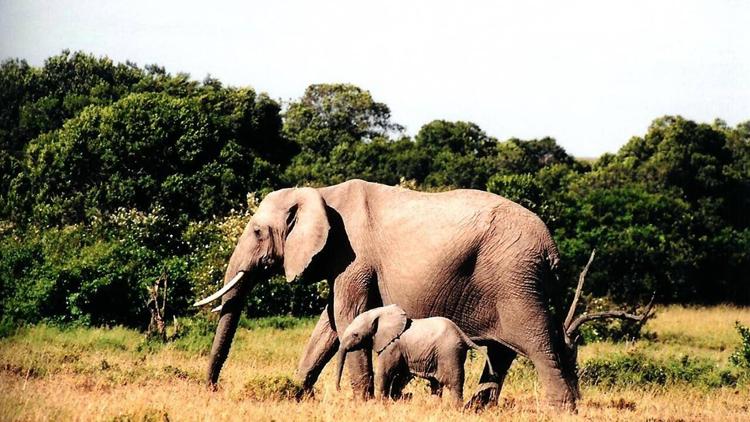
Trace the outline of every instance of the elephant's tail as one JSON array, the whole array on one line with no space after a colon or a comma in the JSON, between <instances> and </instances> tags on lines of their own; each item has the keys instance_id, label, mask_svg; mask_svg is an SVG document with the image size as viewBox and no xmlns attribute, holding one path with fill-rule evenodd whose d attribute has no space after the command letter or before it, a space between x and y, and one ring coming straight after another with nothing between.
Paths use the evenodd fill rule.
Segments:
<instances>
[{"instance_id":1,"label":"elephant's tail","mask_svg":"<svg viewBox=\"0 0 750 422\"><path fill-rule=\"evenodd\" d=\"M557 247L550 236L545 246L543 255L546 266L545 270L548 283L559 283L558 273L560 260Z\"/></svg>"},{"instance_id":2,"label":"elephant's tail","mask_svg":"<svg viewBox=\"0 0 750 422\"><path fill-rule=\"evenodd\" d=\"M480 346L473 342L465 333L461 332L464 340L469 347L478 351L485 356L486 362L491 376L495 374L494 368L493 368L488 354L481 349Z\"/></svg>"},{"instance_id":3,"label":"elephant's tail","mask_svg":"<svg viewBox=\"0 0 750 422\"><path fill-rule=\"evenodd\" d=\"M548 303L559 312L563 312L566 307L564 301L566 295L564 283L561 283L559 275L560 263L559 253L556 245L550 236L544 243L541 258L539 265L540 285L540 290L543 295L542 300ZM561 327L562 321L559 314L553 318L561 321L554 321L555 325Z\"/></svg>"}]
</instances>

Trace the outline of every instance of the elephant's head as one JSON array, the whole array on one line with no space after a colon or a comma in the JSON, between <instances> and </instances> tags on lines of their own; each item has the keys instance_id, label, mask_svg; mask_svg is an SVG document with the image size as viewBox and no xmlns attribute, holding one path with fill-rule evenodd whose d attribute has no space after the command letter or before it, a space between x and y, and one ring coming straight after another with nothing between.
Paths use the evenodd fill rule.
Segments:
<instances>
[{"instance_id":1,"label":"elephant's head","mask_svg":"<svg viewBox=\"0 0 750 422\"><path fill-rule=\"evenodd\" d=\"M338 364L336 386L339 389L347 352L370 347L379 353L400 336L406 328L408 319L403 309L394 304L366 311L356 317L339 338L340 346L338 353Z\"/></svg>"},{"instance_id":2,"label":"elephant's head","mask_svg":"<svg viewBox=\"0 0 750 422\"><path fill-rule=\"evenodd\" d=\"M292 281L300 275L326 244L330 227L327 216L325 203L318 191L311 188L295 188L276 191L266 196L245 228L229 261L224 278L224 287L212 295L194 305L201 306L221 297L222 305L214 309L221 312L211 351L207 376L209 384L213 385L217 382L221 368L228 354L238 323L244 298L249 290L260 278L264 278L282 269L288 281Z\"/></svg>"}]
</instances>

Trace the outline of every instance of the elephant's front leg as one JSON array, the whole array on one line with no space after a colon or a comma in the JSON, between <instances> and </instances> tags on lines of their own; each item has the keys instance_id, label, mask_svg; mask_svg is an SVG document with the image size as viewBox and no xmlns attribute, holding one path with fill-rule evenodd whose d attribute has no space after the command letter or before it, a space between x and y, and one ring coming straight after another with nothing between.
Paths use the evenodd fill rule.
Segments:
<instances>
[{"instance_id":1,"label":"elephant's front leg","mask_svg":"<svg viewBox=\"0 0 750 422\"><path fill-rule=\"evenodd\" d=\"M371 273L353 263L346 271L336 278L333 289L334 295L333 299L335 322L336 332L344 332L346 328L357 315L373 307L374 298L370 298ZM346 364L355 398L372 399L374 390L373 369L371 352L361 350L348 352Z\"/></svg>"},{"instance_id":2,"label":"elephant's front leg","mask_svg":"<svg viewBox=\"0 0 750 422\"><path fill-rule=\"evenodd\" d=\"M310 337L298 364L297 375L298 380L303 384L303 393L310 393L321 372L325 366L335 354L338 346L338 336L331 326L328 306L326 306L323 311Z\"/></svg>"},{"instance_id":3,"label":"elephant's front leg","mask_svg":"<svg viewBox=\"0 0 750 422\"><path fill-rule=\"evenodd\" d=\"M378 356L377 361L377 369L375 373L375 386L377 390L377 397L383 399L389 399L397 400L402 398L402 392L410 378L410 373L401 353L396 345L392 344L381 352Z\"/></svg>"},{"instance_id":4,"label":"elephant's front leg","mask_svg":"<svg viewBox=\"0 0 750 422\"><path fill-rule=\"evenodd\" d=\"M361 398L365 400L372 398L374 393L374 385L372 361L371 356L365 351L358 351L354 352L350 352L346 362L350 377L350 380L355 397Z\"/></svg>"}]
</instances>

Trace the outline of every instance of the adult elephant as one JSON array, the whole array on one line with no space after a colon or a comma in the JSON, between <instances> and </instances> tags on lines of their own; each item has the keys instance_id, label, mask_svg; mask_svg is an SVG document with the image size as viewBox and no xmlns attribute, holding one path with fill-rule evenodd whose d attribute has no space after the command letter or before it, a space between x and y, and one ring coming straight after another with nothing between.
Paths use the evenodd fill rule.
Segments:
<instances>
[{"instance_id":1,"label":"adult elephant","mask_svg":"<svg viewBox=\"0 0 750 422\"><path fill-rule=\"evenodd\" d=\"M222 297L221 315L212 346L207 376L210 384L216 384L236 330L244 298L253 284L275 271L283 271L290 282L300 276L333 281L331 299L319 319L299 363L298 375L306 388L311 389L322 369L338 348L337 332L342 332L357 314L380 305L397 304L412 318L439 316L450 318L476 343L487 346L493 375L485 363L478 397L482 401L495 401L511 362L519 353L531 359L545 389L548 403L573 410L578 393L577 375L567 354L560 328L548 312L546 286L556 278L554 273L559 254L546 226L536 215L515 203L494 194L473 190L457 190L439 193L426 193L356 180L328 187L284 189L270 193L262 202L242 234L227 266L224 288L198 304ZM373 395L372 357L364 352L353 352L346 362L355 394L365 397Z\"/></svg>"}]
</instances>

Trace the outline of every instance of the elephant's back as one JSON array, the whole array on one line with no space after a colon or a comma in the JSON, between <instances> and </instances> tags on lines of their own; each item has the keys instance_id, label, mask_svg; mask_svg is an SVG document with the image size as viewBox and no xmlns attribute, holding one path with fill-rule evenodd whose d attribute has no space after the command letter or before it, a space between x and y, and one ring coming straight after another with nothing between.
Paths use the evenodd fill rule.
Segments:
<instances>
[{"instance_id":1,"label":"elephant's back","mask_svg":"<svg viewBox=\"0 0 750 422\"><path fill-rule=\"evenodd\" d=\"M319 190L328 205L342 213L348 221L354 221L359 217L367 219L360 222L370 224L374 229L389 230L395 226L408 228L417 232L426 225L439 224L446 232L478 233L483 230L490 230L496 216L500 214L507 224L521 225L527 228L537 225L545 226L534 213L520 205L501 196L485 191L470 189L461 189L439 192L423 192L354 179Z\"/></svg>"},{"instance_id":2,"label":"elephant's back","mask_svg":"<svg viewBox=\"0 0 750 422\"><path fill-rule=\"evenodd\" d=\"M326 202L341 213L356 255L372 266L377 274L379 292L385 303L398 303L414 318L444 316L456 321L469 334L473 328L489 324L498 317L488 308L488 302L497 302L510 292L514 294L534 294L539 292L559 260L556 246L546 226L536 214L505 198L488 192L466 189L435 193L426 193L361 181L353 180L321 190Z\"/></svg>"},{"instance_id":3,"label":"elephant's back","mask_svg":"<svg viewBox=\"0 0 750 422\"><path fill-rule=\"evenodd\" d=\"M556 267L558 260L557 249L547 227L536 214L516 203L498 195L479 190L463 189L432 193L421 192L354 179L337 185L319 189L326 203L340 213L347 229L353 248L363 256L375 256L387 264L392 261L405 263L404 271L419 268L440 267L440 261L454 262L467 258L473 253L496 268L509 268L531 259L543 259L549 266ZM425 272L414 271L415 276Z\"/></svg>"},{"instance_id":4,"label":"elephant's back","mask_svg":"<svg viewBox=\"0 0 750 422\"><path fill-rule=\"evenodd\" d=\"M401 340L413 346L421 345L421 348L417 347L414 351L419 352L425 355L430 355L438 345L445 344L455 348L463 339L463 334L459 327L451 320L444 317L437 316L435 317L421 318L412 320L410 326L401 336Z\"/></svg>"}]
</instances>

